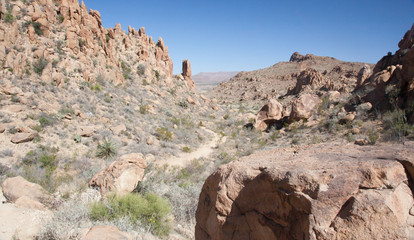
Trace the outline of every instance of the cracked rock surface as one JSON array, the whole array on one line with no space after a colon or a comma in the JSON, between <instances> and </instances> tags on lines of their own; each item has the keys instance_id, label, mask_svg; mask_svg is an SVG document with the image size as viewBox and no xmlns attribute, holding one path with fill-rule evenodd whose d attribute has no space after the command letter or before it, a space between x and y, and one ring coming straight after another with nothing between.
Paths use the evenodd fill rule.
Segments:
<instances>
[{"instance_id":1,"label":"cracked rock surface","mask_svg":"<svg viewBox=\"0 0 414 240\"><path fill-rule=\"evenodd\" d=\"M412 239L414 235L414 216L410 215L410 210L413 206L412 179L414 158L414 142L401 145L357 146L352 144L330 143L300 147L280 149L257 153L221 167L206 180L200 195L196 218L196 239Z\"/></svg>"}]
</instances>

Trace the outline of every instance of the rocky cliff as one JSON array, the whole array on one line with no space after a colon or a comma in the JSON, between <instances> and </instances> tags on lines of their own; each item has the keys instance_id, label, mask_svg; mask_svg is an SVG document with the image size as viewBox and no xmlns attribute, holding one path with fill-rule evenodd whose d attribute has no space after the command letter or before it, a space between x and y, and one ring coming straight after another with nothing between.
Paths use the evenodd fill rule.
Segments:
<instances>
[{"instance_id":1,"label":"rocky cliff","mask_svg":"<svg viewBox=\"0 0 414 240\"><path fill-rule=\"evenodd\" d=\"M274 150L255 154L221 167L206 180L200 195L197 212L196 239L412 239L414 235L414 227L412 183L414 158L413 143L405 145L385 145L373 147L361 147L351 144L326 144Z\"/></svg>"}]
</instances>

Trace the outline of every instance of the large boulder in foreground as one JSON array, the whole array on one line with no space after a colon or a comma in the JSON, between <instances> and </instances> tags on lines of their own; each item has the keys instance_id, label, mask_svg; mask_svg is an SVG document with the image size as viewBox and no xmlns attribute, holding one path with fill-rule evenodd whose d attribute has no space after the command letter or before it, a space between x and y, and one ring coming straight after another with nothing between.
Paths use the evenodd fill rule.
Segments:
<instances>
[{"instance_id":1,"label":"large boulder in foreground","mask_svg":"<svg viewBox=\"0 0 414 240\"><path fill-rule=\"evenodd\" d=\"M18 177L7 178L1 185L4 197L10 202L16 202L20 204L24 203L31 202L31 205L36 205L35 209L43 205L37 204L39 203L47 205L51 204L53 199L50 194L39 185L28 181L20 176L16 176Z\"/></svg>"},{"instance_id":2,"label":"large boulder in foreground","mask_svg":"<svg viewBox=\"0 0 414 240\"><path fill-rule=\"evenodd\" d=\"M414 216L410 215L410 210L413 206L413 196L409 186L405 169L398 159L406 159L414 155L414 143L408 146L392 145L362 147L351 144L346 145L330 143L297 148L281 149L257 153L221 167L206 180L200 195L196 216L196 239L344 239L414 239L413 228Z\"/></svg>"},{"instance_id":3,"label":"large boulder in foreground","mask_svg":"<svg viewBox=\"0 0 414 240\"><path fill-rule=\"evenodd\" d=\"M282 119L283 106L277 100L273 99L271 99L268 104L264 105L260 110L257 115L255 121L254 128L258 130L263 131L267 129L272 123L281 119Z\"/></svg>"},{"instance_id":4,"label":"large boulder in foreground","mask_svg":"<svg viewBox=\"0 0 414 240\"><path fill-rule=\"evenodd\" d=\"M97 173L90 181L89 184L90 187L98 187L103 195L110 193L120 194L124 194L132 192L136 188L138 184L142 179L144 175L144 171L147 166L142 156L142 154L138 153L132 153L121 156L120 158L113 162L106 168Z\"/></svg>"}]
</instances>

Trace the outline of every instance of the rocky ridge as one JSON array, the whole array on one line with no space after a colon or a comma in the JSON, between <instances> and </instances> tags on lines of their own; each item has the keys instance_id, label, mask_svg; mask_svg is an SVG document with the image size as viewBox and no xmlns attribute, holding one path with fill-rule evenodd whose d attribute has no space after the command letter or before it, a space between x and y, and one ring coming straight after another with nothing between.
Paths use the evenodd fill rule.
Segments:
<instances>
[{"instance_id":1,"label":"rocky ridge","mask_svg":"<svg viewBox=\"0 0 414 240\"><path fill-rule=\"evenodd\" d=\"M372 64L353 62L344 62L331 57L321 57L310 54L302 55L296 52L292 54L289 62L280 62L270 67L250 72L241 72L227 82L224 82L220 84L210 92L210 96L214 97L223 102L253 102L260 105L273 98L275 99L303 93L313 93L330 91L351 92L355 87L361 77L365 77L360 74L362 68L368 71L373 68Z\"/></svg>"}]
</instances>

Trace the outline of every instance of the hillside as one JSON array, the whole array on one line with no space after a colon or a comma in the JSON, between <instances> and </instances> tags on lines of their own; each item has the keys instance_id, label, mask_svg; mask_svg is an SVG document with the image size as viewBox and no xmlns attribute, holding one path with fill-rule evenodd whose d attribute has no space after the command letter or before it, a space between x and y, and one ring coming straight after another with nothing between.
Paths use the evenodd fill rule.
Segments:
<instances>
[{"instance_id":1,"label":"hillside","mask_svg":"<svg viewBox=\"0 0 414 240\"><path fill-rule=\"evenodd\" d=\"M192 76L193 81L194 80L196 87L197 92L202 92L209 91L220 83L228 80L235 76L238 72L202 72Z\"/></svg>"},{"instance_id":2,"label":"hillside","mask_svg":"<svg viewBox=\"0 0 414 240\"><path fill-rule=\"evenodd\" d=\"M299 93L298 91L292 92L287 90L294 89L298 79L305 79L316 78L318 89L335 90L342 92L348 92L354 89L358 80L358 75L362 68L372 69L375 65L355 62L344 62L331 57L322 57L309 54L305 56L295 52L291 57L289 62L280 62L270 67L249 72L241 72L227 82L221 83L209 93L209 96L216 98L220 101L228 103L233 102L253 102L258 104L262 104L272 98L278 98L287 94L295 94Z\"/></svg>"}]
</instances>

